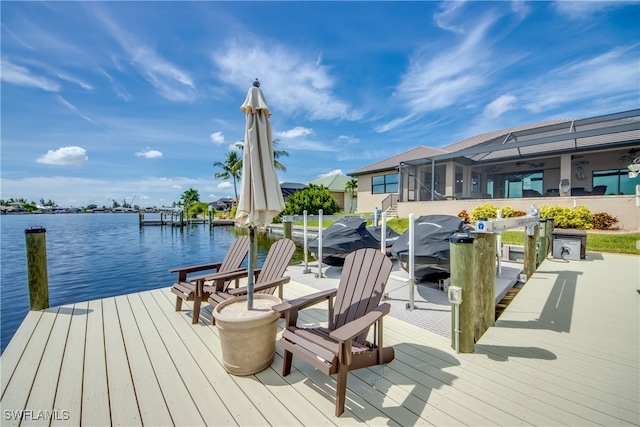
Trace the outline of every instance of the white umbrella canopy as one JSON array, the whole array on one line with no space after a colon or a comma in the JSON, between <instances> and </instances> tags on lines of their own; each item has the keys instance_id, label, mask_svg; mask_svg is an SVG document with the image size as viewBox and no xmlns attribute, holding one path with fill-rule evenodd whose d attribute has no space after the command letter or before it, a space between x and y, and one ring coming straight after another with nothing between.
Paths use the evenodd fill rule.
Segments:
<instances>
[{"instance_id":1,"label":"white umbrella canopy","mask_svg":"<svg viewBox=\"0 0 640 427\"><path fill-rule=\"evenodd\" d=\"M249 89L246 99L240 108L246 114L246 120L241 187L236 216L235 220L239 225L253 227L268 225L284 208L284 202L277 175L275 171L271 126L268 119L271 114L263 94L256 79L253 87Z\"/></svg>"},{"instance_id":2,"label":"white umbrella canopy","mask_svg":"<svg viewBox=\"0 0 640 427\"><path fill-rule=\"evenodd\" d=\"M268 119L271 114L257 78L240 108L246 114L246 121L242 173L241 178L241 188L235 220L238 225L249 227L250 247L248 265L248 308L253 309L253 295L254 277L253 273L255 237L255 227L268 225L284 208L284 202L277 175L275 171L271 126Z\"/></svg>"}]
</instances>

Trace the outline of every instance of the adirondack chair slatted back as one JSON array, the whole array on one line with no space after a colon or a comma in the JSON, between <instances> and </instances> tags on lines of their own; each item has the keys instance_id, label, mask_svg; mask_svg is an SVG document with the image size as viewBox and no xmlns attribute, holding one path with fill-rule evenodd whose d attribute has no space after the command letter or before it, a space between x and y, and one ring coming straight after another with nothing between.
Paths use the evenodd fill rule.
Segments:
<instances>
[{"instance_id":1,"label":"adirondack chair slatted back","mask_svg":"<svg viewBox=\"0 0 640 427\"><path fill-rule=\"evenodd\" d=\"M260 272L256 280L256 285L267 283L282 278L288 266L295 251L295 243L290 239L281 239L274 243L269 250L267 256L264 261ZM276 288L274 287L260 292L273 294Z\"/></svg>"},{"instance_id":2,"label":"adirondack chair slatted back","mask_svg":"<svg viewBox=\"0 0 640 427\"><path fill-rule=\"evenodd\" d=\"M222 273L232 271L238 269L248 254L249 242L249 236L240 236L234 240L220 266L218 272Z\"/></svg>"},{"instance_id":3,"label":"adirondack chair slatted back","mask_svg":"<svg viewBox=\"0 0 640 427\"><path fill-rule=\"evenodd\" d=\"M361 317L378 306L382 298L385 286L392 269L392 262L386 255L375 249L370 248L351 253L346 257L335 300L333 324L328 327L333 330L349 322ZM366 339L367 331L357 337L355 341L362 344Z\"/></svg>"}]
</instances>

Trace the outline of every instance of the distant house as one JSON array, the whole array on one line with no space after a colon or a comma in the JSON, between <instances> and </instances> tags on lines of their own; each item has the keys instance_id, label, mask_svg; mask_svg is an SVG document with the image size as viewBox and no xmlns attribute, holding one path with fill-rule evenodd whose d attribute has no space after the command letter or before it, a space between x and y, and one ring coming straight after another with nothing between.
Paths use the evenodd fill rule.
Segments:
<instances>
[{"instance_id":1,"label":"distant house","mask_svg":"<svg viewBox=\"0 0 640 427\"><path fill-rule=\"evenodd\" d=\"M342 174L335 174L331 175L325 176L310 182L310 184L327 187L342 210L346 212L351 212L355 211L355 203L356 199L349 194L345 194L345 190L347 183L352 179L347 176Z\"/></svg>"},{"instance_id":2,"label":"distant house","mask_svg":"<svg viewBox=\"0 0 640 427\"><path fill-rule=\"evenodd\" d=\"M214 208L214 209L223 211L227 211L231 209L235 204L235 199L227 198L222 198L209 204Z\"/></svg>"},{"instance_id":3,"label":"distant house","mask_svg":"<svg viewBox=\"0 0 640 427\"><path fill-rule=\"evenodd\" d=\"M281 189L284 200L286 204L286 202L289 196L290 196L296 192L304 189L307 187L305 184L289 182L285 182L280 184Z\"/></svg>"}]
</instances>

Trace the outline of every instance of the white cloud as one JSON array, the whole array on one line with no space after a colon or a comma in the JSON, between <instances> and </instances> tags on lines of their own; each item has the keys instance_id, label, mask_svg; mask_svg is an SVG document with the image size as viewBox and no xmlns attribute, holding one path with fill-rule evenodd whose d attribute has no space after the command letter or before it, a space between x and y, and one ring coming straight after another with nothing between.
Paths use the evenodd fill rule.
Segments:
<instances>
[{"instance_id":1,"label":"white cloud","mask_svg":"<svg viewBox=\"0 0 640 427\"><path fill-rule=\"evenodd\" d=\"M242 150L238 144L241 144L243 148L244 146L244 141L238 141L228 146L228 151L242 151Z\"/></svg>"},{"instance_id":2,"label":"white cloud","mask_svg":"<svg viewBox=\"0 0 640 427\"><path fill-rule=\"evenodd\" d=\"M177 66L158 55L154 49L141 43L133 36L121 28L105 14L99 16L112 35L120 44L129 56L129 60L146 80L155 87L160 95L170 101L183 102L190 102L196 99L198 95L196 87L190 76Z\"/></svg>"},{"instance_id":3,"label":"white cloud","mask_svg":"<svg viewBox=\"0 0 640 427\"><path fill-rule=\"evenodd\" d=\"M319 178L339 174L343 174L343 173L342 169L336 169L329 172L322 174L318 175Z\"/></svg>"},{"instance_id":4,"label":"white cloud","mask_svg":"<svg viewBox=\"0 0 640 427\"><path fill-rule=\"evenodd\" d=\"M182 186L180 185L175 184L171 186L171 188L176 189L182 189Z\"/></svg>"},{"instance_id":5,"label":"white cloud","mask_svg":"<svg viewBox=\"0 0 640 427\"><path fill-rule=\"evenodd\" d=\"M511 3L511 10L518 18L523 19L527 17L531 13L531 8L525 0L512 0Z\"/></svg>"},{"instance_id":6,"label":"white cloud","mask_svg":"<svg viewBox=\"0 0 640 427\"><path fill-rule=\"evenodd\" d=\"M602 13L608 10L617 8L632 4L637 4L637 2L611 1L595 1L591 0L585 1L570 1L560 0L553 3L555 8L558 13L570 19L579 20L589 19L591 17L596 14Z\"/></svg>"},{"instance_id":7,"label":"white cloud","mask_svg":"<svg viewBox=\"0 0 640 427\"><path fill-rule=\"evenodd\" d=\"M60 103L71 111L75 113L80 116L80 117L93 124L95 124L95 122L91 119L79 111L77 107L76 107L61 96L57 94L57 98Z\"/></svg>"},{"instance_id":8,"label":"white cloud","mask_svg":"<svg viewBox=\"0 0 640 427\"><path fill-rule=\"evenodd\" d=\"M39 163L55 165L78 165L83 163L88 160L85 149L77 146L69 146L65 147L62 147L57 150L50 150L44 155L35 160Z\"/></svg>"},{"instance_id":9,"label":"white cloud","mask_svg":"<svg viewBox=\"0 0 640 427\"><path fill-rule=\"evenodd\" d=\"M216 144L223 144L224 142L224 134L221 132L215 132L210 135L210 139Z\"/></svg>"},{"instance_id":10,"label":"white cloud","mask_svg":"<svg viewBox=\"0 0 640 427\"><path fill-rule=\"evenodd\" d=\"M439 28L456 33L464 33L464 27L456 26L452 23L465 3L465 1L451 1L447 2L441 2L439 5L442 11L433 15L434 22Z\"/></svg>"},{"instance_id":11,"label":"white cloud","mask_svg":"<svg viewBox=\"0 0 640 427\"><path fill-rule=\"evenodd\" d=\"M15 65L3 58L0 61L0 76L1 80L14 85L36 88L51 92L57 92L61 89L59 84L50 80L45 77L37 76L32 75L29 70L21 66Z\"/></svg>"},{"instance_id":12,"label":"white cloud","mask_svg":"<svg viewBox=\"0 0 640 427\"><path fill-rule=\"evenodd\" d=\"M484 110L483 115L488 118L493 119L498 117L504 113L515 108L516 106L517 98L512 95L502 95L496 99L486 106Z\"/></svg>"},{"instance_id":13,"label":"white cloud","mask_svg":"<svg viewBox=\"0 0 640 427\"><path fill-rule=\"evenodd\" d=\"M363 116L362 112L356 110L347 102L338 98L333 92L334 80L329 73L329 67L321 65L318 54L289 51L286 46L274 42L261 44L253 41L236 41L227 43L226 48L213 53L212 60L219 70L219 77L225 83L233 85L240 90L247 91L249 82L259 77L268 104L289 115L302 113L312 120L329 120L334 119L357 120Z\"/></svg>"},{"instance_id":14,"label":"white cloud","mask_svg":"<svg viewBox=\"0 0 640 427\"><path fill-rule=\"evenodd\" d=\"M279 138L288 139L298 138L306 136L313 135L314 133L313 129L298 126L286 131L276 132L276 136Z\"/></svg>"},{"instance_id":15,"label":"white cloud","mask_svg":"<svg viewBox=\"0 0 640 427\"><path fill-rule=\"evenodd\" d=\"M76 84L82 88L86 90L93 90L93 86L77 78L68 75L63 73L57 73L57 75L60 79L68 81Z\"/></svg>"},{"instance_id":16,"label":"white cloud","mask_svg":"<svg viewBox=\"0 0 640 427\"><path fill-rule=\"evenodd\" d=\"M219 183L217 187L217 188L222 189L226 189L233 188L233 184L229 181L224 181L220 183Z\"/></svg>"},{"instance_id":17,"label":"white cloud","mask_svg":"<svg viewBox=\"0 0 640 427\"><path fill-rule=\"evenodd\" d=\"M159 158L163 156L163 153L159 151L155 150L152 150L148 148L145 151L137 152L134 154L139 157L143 157L148 159Z\"/></svg>"},{"instance_id":18,"label":"white cloud","mask_svg":"<svg viewBox=\"0 0 640 427\"><path fill-rule=\"evenodd\" d=\"M429 51L424 51L412 58L408 70L402 77L395 94L407 107L414 114L421 114L442 109L465 102L465 98L469 97L478 89L487 84L488 76L495 71L496 64L492 61L491 50L484 39L490 27L494 22L494 18L490 17L482 20L479 25L471 29L468 35L459 45L450 47L442 46L439 54ZM396 125L393 121L379 131L388 130L389 126Z\"/></svg>"},{"instance_id":19,"label":"white cloud","mask_svg":"<svg viewBox=\"0 0 640 427\"><path fill-rule=\"evenodd\" d=\"M360 139L352 136L341 135L337 138L337 142L342 143L351 144L355 144L360 142Z\"/></svg>"},{"instance_id":20,"label":"white cloud","mask_svg":"<svg viewBox=\"0 0 640 427\"><path fill-rule=\"evenodd\" d=\"M116 80L108 73L102 69L99 70L108 79L111 84L112 88L117 95L119 97L125 101L125 102L129 102L132 98L132 96L121 83Z\"/></svg>"},{"instance_id":21,"label":"white cloud","mask_svg":"<svg viewBox=\"0 0 640 427\"><path fill-rule=\"evenodd\" d=\"M640 79L640 73L634 53L637 46L619 48L594 57L564 65L550 71L528 86L526 90L520 96L525 102L525 106L529 111L538 112L555 108L574 102L591 99L600 100L607 99L614 100L618 97L625 99L630 96L634 96L637 103L638 83Z\"/></svg>"}]
</instances>

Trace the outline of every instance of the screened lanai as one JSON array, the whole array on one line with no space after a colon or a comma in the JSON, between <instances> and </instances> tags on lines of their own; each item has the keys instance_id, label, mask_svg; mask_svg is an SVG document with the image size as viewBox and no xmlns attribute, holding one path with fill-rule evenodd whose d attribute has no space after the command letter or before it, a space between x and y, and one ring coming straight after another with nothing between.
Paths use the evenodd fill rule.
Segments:
<instances>
[{"instance_id":1,"label":"screened lanai","mask_svg":"<svg viewBox=\"0 0 640 427\"><path fill-rule=\"evenodd\" d=\"M488 134L477 136L443 148L446 153L401 162L398 167L398 201L403 202L463 199L506 198L635 194L640 177L630 177L628 166L640 162L640 109L577 120L554 120L542 125L534 125L504 134Z\"/></svg>"}]
</instances>

